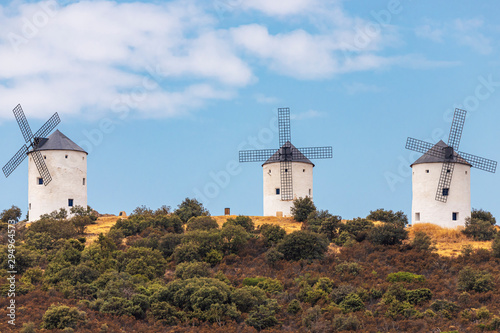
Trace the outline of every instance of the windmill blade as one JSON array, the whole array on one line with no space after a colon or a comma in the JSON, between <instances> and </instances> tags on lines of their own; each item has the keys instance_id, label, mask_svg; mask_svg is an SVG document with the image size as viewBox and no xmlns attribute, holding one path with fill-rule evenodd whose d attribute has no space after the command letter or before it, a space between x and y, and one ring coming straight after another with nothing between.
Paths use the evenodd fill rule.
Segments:
<instances>
[{"instance_id":1,"label":"windmill blade","mask_svg":"<svg viewBox=\"0 0 500 333\"><path fill-rule=\"evenodd\" d=\"M281 200L285 201L289 200L293 200L293 194L292 171L292 162L290 161L281 161L280 164L281 187Z\"/></svg>"},{"instance_id":2,"label":"windmill blade","mask_svg":"<svg viewBox=\"0 0 500 333\"><path fill-rule=\"evenodd\" d=\"M449 193L455 164L447 162L443 164L439 181L436 193L435 199L446 204Z\"/></svg>"},{"instance_id":3,"label":"windmill blade","mask_svg":"<svg viewBox=\"0 0 500 333\"><path fill-rule=\"evenodd\" d=\"M495 161L484 158L470 154L462 152L457 152L458 155L464 159L469 163L475 168L485 171L489 172L494 173L496 172L497 162Z\"/></svg>"},{"instance_id":4,"label":"windmill blade","mask_svg":"<svg viewBox=\"0 0 500 333\"><path fill-rule=\"evenodd\" d=\"M458 150L465 121L466 117L467 111L456 108L455 111L448 141L448 146L453 147L454 150Z\"/></svg>"},{"instance_id":5,"label":"windmill blade","mask_svg":"<svg viewBox=\"0 0 500 333\"><path fill-rule=\"evenodd\" d=\"M36 166L39 172L40 176L43 180L43 184L46 186L49 184L52 179L45 163L44 159L42 155L39 150L35 150L33 151L32 152L32 156Z\"/></svg>"},{"instance_id":6,"label":"windmill blade","mask_svg":"<svg viewBox=\"0 0 500 333\"><path fill-rule=\"evenodd\" d=\"M291 141L291 136L290 115L290 109L288 108L278 108L278 115L279 137L279 144L281 148L286 142L287 142Z\"/></svg>"},{"instance_id":7,"label":"windmill blade","mask_svg":"<svg viewBox=\"0 0 500 333\"><path fill-rule=\"evenodd\" d=\"M20 104L18 104L13 110L13 112L17 121L21 131L26 143L30 142L33 137L33 135L30 127L22 108Z\"/></svg>"},{"instance_id":8,"label":"windmill blade","mask_svg":"<svg viewBox=\"0 0 500 333\"><path fill-rule=\"evenodd\" d=\"M271 158L272 161L280 161L279 154L276 154L276 157L272 156L278 151L275 149L264 149L262 150L244 150L239 152L239 162L251 162L266 161Z\"/></svg>"},{"instance_id":9,"label":"windmill blade","mask_svg":"<svg viewBox=\"0 0 500 333\"><path fill-rule=\"evenodd\" d=\"M28 149L26 145L23 145L19 150L9 161L2 169L5 176L6 177L8 177L20 164L23 160L27 157Z\"/></svg>"},{"instance_id":10,"label":"windmill blade","mask_svg":"<svg viewBox=\"0 0 500 333\"><path fill-rule=\"evenodd\" d=\"M424 154L427 153L433 156L444 159L445 158L445 154L444 150L430 143L420 140L408 137L406 145L406 149L407 149L422 153Z\"/></svg>"},{"instance_id":11,"label":"windmill blade","mask_svg":"<svg viewBox=\"0 0 500 333\"><path fill-rule=\"evenodd\" d=\"M35 138L45 138L48 133L49 133L60 123L60 119L57 112L56 112L34 135Z\"/></svg>"},{"instance_id":12,"label":"windmill blade","mask_svg":"<svg viewBox=\"0 0 500 333\"><path fill-rule=\"evenodd\" d=\"M309 159L323 159L332 158L333 156L333 150L331 146L327 146L329 147L311 147L299 148L298 151L293 151L293 160L297 160L300 156L299 155L300 153Z\"/></svg>"}]
</instances>

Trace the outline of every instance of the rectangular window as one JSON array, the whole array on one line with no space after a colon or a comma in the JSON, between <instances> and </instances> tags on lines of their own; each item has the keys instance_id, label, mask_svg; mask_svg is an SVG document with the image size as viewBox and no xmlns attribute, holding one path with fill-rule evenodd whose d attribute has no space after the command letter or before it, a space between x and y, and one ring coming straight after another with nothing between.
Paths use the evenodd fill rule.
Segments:
<instances>
[{"instance_id":1,"label":"rectangular window","mask_svg":"<svg viewBox=\"0 0 500 333\"><path fill-rule=\"evenodd\" d=\"M418 222L420 221L420 213L415 213L415 221Z\"/></svg>"},{"instance_id":2,"label":"rectangular window","mask_svg":"<svg viewBox=\"0 0 500 333\"><path fill-rule=\"evenodd\" d=\"M31 203L29 203L29 210L31 210Z\"/></svg>"},{"instance_id":3,"label":"rectangular window","mask_svg":"<svg viewBox=\"0 0 500 333\"><path fill-rule=\"evenodd\" d=\"M37 178L37 184L39 185L43 185L43 178Z\"/></svg>"},{"instance_id":4,"label":"rectangular window","mask_svg":"<svg viewBox=\"0 0 500 333\"><path fill-rule=\"evenodd\" d=\"M457 221L458 219L458 217L459 213L457 212L453 212L452 215L452 219L453 221Z\"/></svg>"},{"instance_id":5,"label":"rectangular window","mask_svg":"<svg viewBox=\"0 0 500 333\"><path fill-rule=\"evenodd\" d=\"M449 194L449 188L443 188L442 196L443 195L444 196L448 196Z\"/></svg>"},{"instance_id":6,"label":"rectangular window","mask_svg":"<svg viewBox=\"0 0 500 333\"><path fill-rule=\"evenodd\" d=\"M73 207L73 199L68 199L68 205L69 207Z\"/></svg>"},{"instance_id":7,"label":"rectangular window","mask_svg":"<svg viewBox=\"0 0 500 333\"><path fill-rule=\"evenodd\" d=\"M280 193L280 189L278 188L276 188L276 195L279 195Z\"/></svg>"},{"instance_id":8,"label":"rectangular window","mask_svg":"<svg viewBox=\"0 0 500 333\"><path fill-rule=\"evenodd\" d=\"M310 188L309 190L308 193L309 191L309 196L311 196L311 192L312 192Z\"/></svg>"},{"instance_id":9,"label":"rectangular window","mask_svg":"<svg viewBox=\"0 0 500 333\"><path fill-rule=\"evenodd\" d=\"M85 185L86 180L87 179L83 178L83 185Z\"/></svg>"}]
</instances>

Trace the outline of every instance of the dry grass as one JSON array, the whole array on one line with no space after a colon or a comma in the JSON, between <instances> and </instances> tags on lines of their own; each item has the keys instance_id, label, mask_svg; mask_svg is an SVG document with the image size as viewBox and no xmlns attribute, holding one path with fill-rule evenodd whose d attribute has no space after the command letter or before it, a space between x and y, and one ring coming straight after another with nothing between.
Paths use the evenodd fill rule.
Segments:
<instances>
[{"instance_id":1,"label":"dry grass","mask_svg":"<svg viewBox=\"0 0 500 333\"><path fill-rule=\"evenodd\" d=\"M463 247L470 244L475 249L479 248L486 249L491 249L491 241L474 241L466 237L460 230L454 229L443 228L433 224L425 223L420 223L408 228L409 232L410 240L414 239L414 234L419 231L424 232L431 237L435 244L434 244L437 249L437 254L444 256L455 256L459 255Z\"/></svg>"},{"instance_id":2,"label":"dry grass","mask_svg":"<svg viewBox=\"0 0 500 333\"><path fill-rule=\"evenodd\" d=\"M278 225L285 229L286 233L290 233L301 229L302 223L296 221L291 217L284 217L262 216L250 216L256 227L266 223ZM214 218L221 227L225 222L226 222L228 218L235 218L237 215L231 215L227 216L215 216L211 217Z\"/></svg>"},{"instance_id":3,"label":"dry grass","mask_svg":"<svg viewBox=\"0 0 500 333\"><path fill-rule=\"evenodd\" d=\"M87 243L89 244L96 240L97 239L99 234L101 233L106 234L110 229L114 224L115 226L116 221L122 217L116 216L107 216L105 217L99 217L96 224L89 225L87 228L86 233Z\"/></svg>"}]
</instances>

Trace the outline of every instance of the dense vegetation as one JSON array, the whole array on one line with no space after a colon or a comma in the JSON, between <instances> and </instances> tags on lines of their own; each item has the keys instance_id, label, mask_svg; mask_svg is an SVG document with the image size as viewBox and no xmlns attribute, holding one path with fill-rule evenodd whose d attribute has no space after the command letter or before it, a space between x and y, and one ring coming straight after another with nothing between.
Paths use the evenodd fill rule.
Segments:
<instances>
[{"instance_id":1,"label":"dense vegetation","mask_svg":"<svg viewBox=\"0 0 500 333\"><path fill-rule=\"evenodd\" d=\"M210 332L222 330L229 332L283 331L304 332L358 331L363 332L500 331L500 280L500 235L493 233L492 251L467 249L457 258L441 257L435 253L430 237L424 233L416 234L412 242L408 241L407 220L403 213L378 209L365 218L342 221L341 217L316 209L311 202L303 199L295 201L295 211L303 221L301 230L287 234L281 226L265 224L256 228L251 218L244 216L228 219L221 228L201 204L193 199L186 199L175 211L165 206L155 210L140 206L126 219L119 220L107 234L102 234L90 245L83 236L86 226L95 222L94 210L77 208L71 218L61 211L47 215L27 228L23 222L17 224L16 262L18 273L16 296L18 326L13 328L4 320L0 321L0 331L46 332L162 332L172 330L179 332ZM9 219L20 220L21 210L12 206L0 214L2 233L0 256L2 267L6 267L8 256L5 226ZM7 270L1 269L0 314L5 319L8 300ZM494 218L482 210L470 220L487 221L491 227Z\"/></svg>"}]
</instances>

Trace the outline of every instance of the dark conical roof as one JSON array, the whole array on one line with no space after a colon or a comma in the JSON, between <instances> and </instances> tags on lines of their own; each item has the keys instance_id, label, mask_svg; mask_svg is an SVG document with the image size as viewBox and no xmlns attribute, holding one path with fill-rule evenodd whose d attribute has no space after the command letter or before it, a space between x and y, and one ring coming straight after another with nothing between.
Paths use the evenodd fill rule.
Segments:
<instances>
[{"instance_id":1,"label":"dark conical roof","mask_svg":"<svg viewBox=\"0 0 500 333\"><path fill-rule=\"evenodd\" d=\"M428 152L431 150L436 151L436 147L440 149L448 147L449 146L445 143L441 139L436 145L414 162L411 166L418 164L429 163L443 163L444 159L433 155ZM471 166L471 164L469 163L454 151L453 156L454 154L454 158L452 162L455 163L463 164Z\"/></svg>"},{"instance_id":2,"label":"dark conical roof","mask_svg":"<svg viewBox=\"0 0 500 333\"><path fill-rule=\"evenodd\" d=\"M87 153L86 151L76 144L66 136L58 130L57 130L47 138L40 139L40 143L37 150L64 150L79 151Z\"/></svg>"},{"instance_id":3,"label":"dark conical roof","mask_svg":"<svg viewBox=\"0 0 500 333\"><path fill-rule=\"evenodd\" d=\"M301 162L310 164L314 166L314 164L294 146L291 142L287 141L284 145L273 154L267 161L262 164L262 166L267 164L279 162L280 161L279 156L280 149L283 147L290 147L291 149L292 157L291 161L294 162Z\"/></svg>"}]
</instances>

